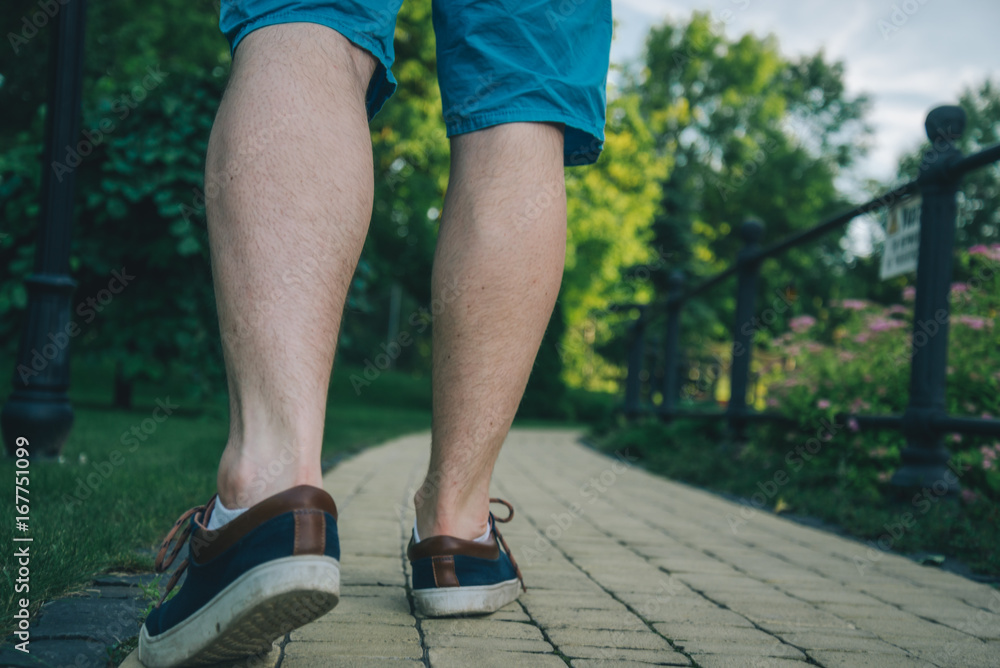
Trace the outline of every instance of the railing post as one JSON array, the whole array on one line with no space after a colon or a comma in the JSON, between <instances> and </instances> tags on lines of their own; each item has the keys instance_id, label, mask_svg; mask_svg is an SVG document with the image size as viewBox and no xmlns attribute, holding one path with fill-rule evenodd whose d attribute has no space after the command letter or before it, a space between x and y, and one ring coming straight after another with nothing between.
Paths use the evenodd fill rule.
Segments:
<instances>
[{"instance_id":1,"label":"railing post","mask_svg":"<svg viewBox=\"0 0 1000 668\"><path fill-rule=\"evenodd\" d=\"M727 410L730 429L737 439L744 439L747 409L746 400L754 330L753 322L761 261L756 255L760 248L759 243L764 233L764 225L760 221L748 220L741 225L739 233L744 244L737 258L737 295L730 379L731 394Z\"/></svg>"},{"instance_id":2,"label":"railing post","mask_svg":"<svg viewBox=\"0 0 1000 668\"><path fill-rule=\"evenodd\" d=\"M640 413L641 372L644 353L646 319L645 321L646 309L644 305L633 306L639 310L639 316L629 327L628 339L629 343L627 375L625 392L624 413L628 419L637 417Z\"/></svg>"},{"instance_id":3,"label":"railing post","mask_svg":"<svg viewBox=\"0 0 1000 668\"><path fill-rule=\"evenodd\" d=\"M45 151L42 163L41 202L34 270L25 280L28 301L13 380L13 389L0 415L3 439L8 453L13 454L18 436L28 438L32 456L53 457L59 455L73 424L73 413L67 392L69 385L69 331L71 324L71 297L76 283L69 275L69 265L75 170L57 176L52 167L63 155L67 147L78 145L80 129L85 0L68 0L55 18L55 31L51 36L51 53L49 65L49 102L46 113Z\"/></svg>"},{"instance_id":4,"label":"railing post","mask_svg":"<svg viewBox=\"0 0 1000 668\"><path fill-rule=\"evenodd\" d=\"M667 421L671 419L679 398L678 368L679 364L678 356L681 310L682 303L680 299L684 283L684 273L677 270L670 274L668 285L667 316L664 352L664 373L661 391L662 395L662 401L659 410L660 418Z\"/></svg>"},{"instance_id":5,"label":"railing post","mask_svg":"<svg viewBox=\"0 0 1000 668\"><path fill-rule=\"evenodd\" d=\"M963 156L954 143L964 132L966 114L959 106L943 106L931 110L925 122L925 129L932 146L924 157L919 178L921 196L920 235L913 325L911 371L908 406L903 416L903 431L908 443L901 454L902 464L893 477L892 484L904 488L920 488L942 483L955 492L959 482L946 466L951 456L942 441L942 434L933 424L936 418L946 417L945 398L949 319L949 297L952 273L952 258L956 221L956 201L959 179L950 174L950 167Z\"/></svg>"}]
</instances>

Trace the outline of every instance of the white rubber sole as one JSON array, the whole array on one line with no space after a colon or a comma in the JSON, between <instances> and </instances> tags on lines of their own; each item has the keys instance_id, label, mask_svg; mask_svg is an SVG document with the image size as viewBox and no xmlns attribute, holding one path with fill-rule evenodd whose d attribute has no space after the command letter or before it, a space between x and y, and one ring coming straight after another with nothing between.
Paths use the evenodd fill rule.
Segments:
<instances>
[{"instance_id":1,"label":"white rubber sole","mask_svg":"<svg viewBox=\"0 0 1000 668\"><path fill-rule=\"evenodd\" d=\"M204 665L237 659L269 651L274 640L328 612L339 603L340 573L339 562L331 557L319 556L293 556L273 560L248 571L228 586L190 617L171 629L151 638L144 624L141 630L139 645L139 660L149 668Z\"/></svg>"},{"instance_id":2,"label":"white rubber sole","mask_svg":"<svg viewBox=\"0 0 1000 668\"><path fill-rule=\"evenodd\" d=\"M489 614L517 599L522 588L518 578L492 585L450 587L431 589L413 590L414 601L418 612L429 617L459 616Z\"/></svg>"}]
</instances>

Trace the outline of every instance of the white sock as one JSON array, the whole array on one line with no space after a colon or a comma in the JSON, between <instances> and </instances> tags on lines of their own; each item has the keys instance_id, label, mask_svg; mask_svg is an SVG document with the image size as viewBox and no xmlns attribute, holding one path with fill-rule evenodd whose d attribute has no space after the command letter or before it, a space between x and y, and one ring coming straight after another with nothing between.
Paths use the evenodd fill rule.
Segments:
<instances>
[{"instance_id":1,"label":"white sock","mask_svg":"<svg viewBox=\"0 0 1000 668\"><path fill-rule=\"evenodd\" d=\"M474 542L486 544L489 543L489 539L491 534L491 532L488 528L487 531L481 536L475 539L474 538ZM420 539L417 527L416 518L414 521L413 534L414 542L419 543L421 539Z\"/></svg>"},{"instance_id":2,"label":"white sock","mask_svg":"<svg viewBox=\"0 0 1000 668\"><path fill-rule=\"evenodd\" d=\"M246 511L246 508L229 509L224 506L217 496L207 527L208 530L216 530L227 524Z\"/></svg>"}]
</instances>

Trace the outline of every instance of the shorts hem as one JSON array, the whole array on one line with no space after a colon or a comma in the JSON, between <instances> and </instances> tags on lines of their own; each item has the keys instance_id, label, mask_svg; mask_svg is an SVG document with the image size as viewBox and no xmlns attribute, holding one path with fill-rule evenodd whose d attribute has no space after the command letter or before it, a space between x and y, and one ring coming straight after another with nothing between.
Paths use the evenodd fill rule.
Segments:
<instances>
[{"instance_id":1,"label":"shorts hem","mask_svg":"<svg viewBox=\"0 0 1000 668\"><path fill-rule=\"evenodd\" d=\"M565 126L564 137L564 165L568 167L593 164L597 161L603 149L604 139L603 129L581 123L579 119L563 113L540 109L519 109L478 114L474 117L460 121L446 123L447 137L461 135L507 123L520 122L539 122L560 123Z\"/></svg>"}]
</instances>

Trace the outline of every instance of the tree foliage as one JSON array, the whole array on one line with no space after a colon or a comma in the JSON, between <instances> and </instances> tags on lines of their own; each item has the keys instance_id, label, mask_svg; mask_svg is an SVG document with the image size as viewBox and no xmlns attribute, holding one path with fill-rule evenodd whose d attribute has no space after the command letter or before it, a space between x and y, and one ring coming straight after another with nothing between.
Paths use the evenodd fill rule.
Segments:
<instances>
[{"instance_id":1,"label":"tree foliage","mask_svg":"<svg viewBox=\"0 0 1000 668\"><path fill-rule=\"evenodd\" d=\"M766 224L765 242L777 240L790 233L813 225L847 204L835 185L836 176L864 151L864 140L869 130L863 120L870 104L866 96L849 96L844 87L844 64L828 62L823 52L792 59L781 54L776 38L748 34L730 40L707 14L695 13L687 23L666 23L653 29L647 41L645 68L632 76L631 86L639 95L659 152L674 156L676 165L664 187L662 213L653 225L655 243L674 252L672 264L692 277L707 276L731 264L743 242L734 233L747 218L757 218ZM830 274L843 270L842 253L834 238L792 251L764 268L761 295L794 286L796 293L822 298L830 294ZM717 316L730 308L732 290L722 290L709 300L713 306L699 317L701 335L727 336L729 323ZM666 274L659 274L661 291Z\"/></svg>"}]
</instances>

